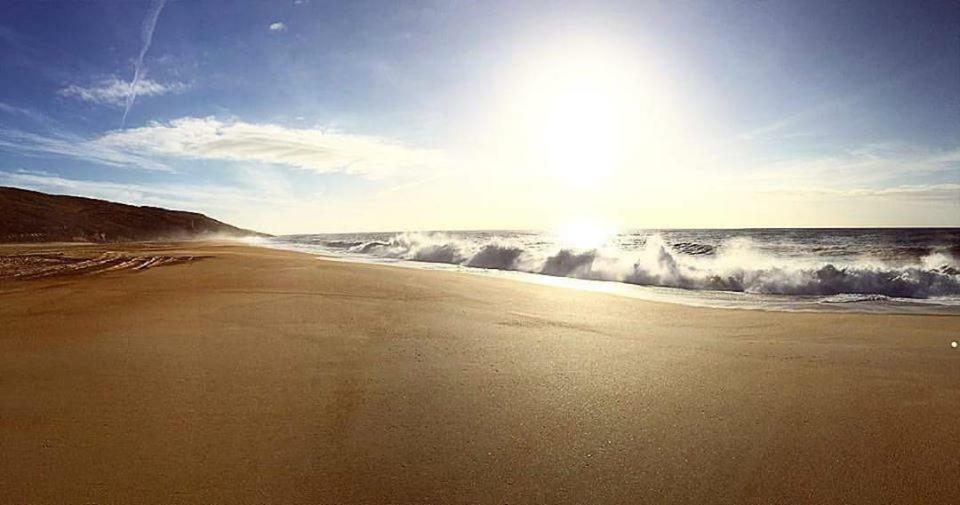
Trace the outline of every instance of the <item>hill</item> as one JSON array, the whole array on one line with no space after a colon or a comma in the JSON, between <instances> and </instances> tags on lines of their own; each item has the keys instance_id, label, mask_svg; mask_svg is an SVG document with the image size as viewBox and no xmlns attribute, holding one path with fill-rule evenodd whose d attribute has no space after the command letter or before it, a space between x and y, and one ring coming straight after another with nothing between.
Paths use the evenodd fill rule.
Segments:
<instances>
[{"instance_id":1,"label":"hill","mask_svg":"<svg viewBox=\"0 0 960 505\"><path fill-rule=\"evenodd\" d=\"M0 242L111 242L199 238L216 235L233 237L266 235L232 226L199 213L164 209L155 207L129 205L89 198L50 194L10 187L0 187Z\"/></svg>"}]
</instances>

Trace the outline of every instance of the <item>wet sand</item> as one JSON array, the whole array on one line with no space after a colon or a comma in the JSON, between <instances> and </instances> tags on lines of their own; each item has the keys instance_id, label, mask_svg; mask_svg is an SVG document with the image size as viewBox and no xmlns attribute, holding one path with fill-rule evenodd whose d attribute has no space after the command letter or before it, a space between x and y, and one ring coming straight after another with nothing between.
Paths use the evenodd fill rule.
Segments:
<instances>
[{"instance_id":1,"label":"wet sand","mask_svg":"<svg viewBox=\"0 0 960 505\"><path fill-rule=\"evenodd\" d=\"M472 275L326 261L294 253L225 244L125 246L123 254L206 258L145 269L27 280L0 279L0 503L951 503L960 498L960 352L948 344L960 338L960 316L937 316L782 313L692 308ZM86 253L100 254L101 246L85 246Z\"/></svg>"}]
</instances>

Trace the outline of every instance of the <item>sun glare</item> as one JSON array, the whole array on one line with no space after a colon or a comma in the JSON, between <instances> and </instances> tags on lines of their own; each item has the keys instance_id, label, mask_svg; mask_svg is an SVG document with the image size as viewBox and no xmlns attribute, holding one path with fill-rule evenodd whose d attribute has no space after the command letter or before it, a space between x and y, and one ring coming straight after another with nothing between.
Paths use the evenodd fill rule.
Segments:
<instances>
[{"instance_id":1,"label":"sun glare","mask_svg":"<svg viewBox=\"0 0 960 505\"><path fill-rule=\"evenodd\" d=\"M609 243L617 234L616 227L602 221L593 219L579 218L570 221L556 228L554 232L555 239L561 247L584 250L600 248Z\"/></svg>"},{"instance_id":2,"label":"sun glare","mask_svg":"<svg viewBox=\"0 0 960 505\"><path fill-rule=\"evenodd\" d=\"M583 41L568 41L554 49L533 54L520 62L518 84L510 89L508 127L502 132L513 144L513 150L531 169L540 171L546 178L567 187L593 190L604 184L610 184L614 176L625 169L645 169L643 161L651 159L650 154L664 147L657 138L664 125L666 97L654 71L643 71L644 63L639 56L614 45Z\"/></svg>"},{"instance_id":3,"label":"sun glare","mask_svg":"<svg viewBox=\"0 0 960 505\"><path fill-rule=\"evenodd\" d=\"M538 147L543 154L546 167L551 173L565 182L577 186L589 186L610 176L623 160L623 120L612 80L602 75L569 75L547 91L542 116L543 123L539 128Z\"/></svg>"}]
</instances>

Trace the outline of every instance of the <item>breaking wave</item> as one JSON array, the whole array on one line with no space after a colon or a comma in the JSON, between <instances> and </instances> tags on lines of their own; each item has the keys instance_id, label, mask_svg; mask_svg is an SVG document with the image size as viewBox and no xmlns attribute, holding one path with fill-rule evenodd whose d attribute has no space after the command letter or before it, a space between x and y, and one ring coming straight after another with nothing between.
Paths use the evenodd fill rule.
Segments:
<instances>
[{"instance_id":1,"label":"breaking wave","mask_svg":"<svg viewBox=\"0 0 960 505\"><path fill-rule=\"evenodd\" d=\"M731 238L716 246L683 242L670 244L659 235L651 235L635 249L612 247L583 250L560 248L546 250L518 241L494 238L483 241L463 239L442 233L400 233L381 240L334 240L322 242L326 247L351 254L413 261L438 263L584 279L621 282L635 285L762 294L822 296L835 303L863 300L881 300L887 297L919 299L960 296L960 266L951 250L930 252L910 262L895 264L865 257L830 262L812 257L783 257L760 251L749 238Z\"/></svg>"}]
</instances>

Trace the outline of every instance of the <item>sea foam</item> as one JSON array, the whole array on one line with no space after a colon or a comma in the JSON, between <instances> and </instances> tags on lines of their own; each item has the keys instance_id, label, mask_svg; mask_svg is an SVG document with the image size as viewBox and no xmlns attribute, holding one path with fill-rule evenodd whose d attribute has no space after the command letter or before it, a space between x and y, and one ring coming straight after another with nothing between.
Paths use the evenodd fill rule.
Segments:
<instances>
[{"instance_id":1,"label":"sea foam","mask_svg":"<svg viewBox=\"0 0 960 505\"><path fill-rule=\"evenodd\" d=\"M463 266L593 280L612 281L644 286L761 294L835 297L849 294L851 301L878 300L888 297L922 299L938 297L960 297L960 266L950 250L937 250L912 258L888 261L866 253L849 255L841 259L815 254L787 253L773 254L748 237L729 237L714 245L691 242L668 242L660 233L649 234L629 248L615 245L586 249L565 248L547 241L502 237L489 233L466 237L449 233L399 233L370 240L315 239L310 242L342 254ZM842 246L835 245L819 249L834 250Z\"/></svg>"}]
</instances>

